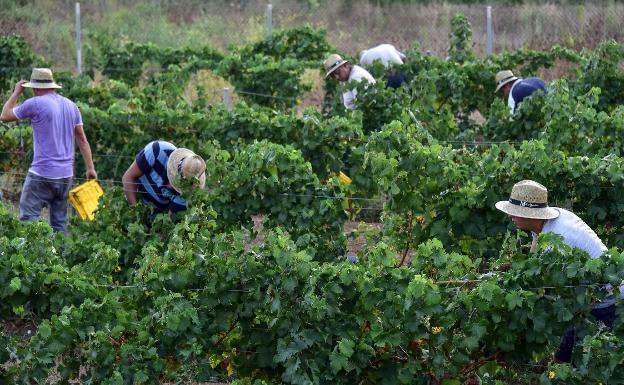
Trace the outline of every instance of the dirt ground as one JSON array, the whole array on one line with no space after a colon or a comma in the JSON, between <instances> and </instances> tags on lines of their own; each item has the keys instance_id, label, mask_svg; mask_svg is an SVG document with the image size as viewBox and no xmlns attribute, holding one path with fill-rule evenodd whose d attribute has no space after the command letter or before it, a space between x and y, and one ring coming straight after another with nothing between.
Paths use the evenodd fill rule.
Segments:
<instances>
[{"instance_id":1,"label":"dirt ground","mask_svg":"<svg viewBox=\"0 0 624 385\"><path fill-rule=\"evenodd\" d=\"M37 323L32 320L14 318L16 319L11 319L2 321L2 329L7 335L16 336L24 338L28 338L34 334L35 334L37 327Z\"/></svg>"},{"instance_id":2,"label":"dirt ground","mask_svg":"<svg viewBox=\"0 0 624 385\"><path fill-rule=\"evenodd\" d=\"M382 223L372 223L357 221L350 221L345 223L344 230L345 234L348 239L348 247L347 245L348 254L357 254L366 244L366 237L361 233L369 231L380 231L384 228Z\"/></svg>"}]
</instances>

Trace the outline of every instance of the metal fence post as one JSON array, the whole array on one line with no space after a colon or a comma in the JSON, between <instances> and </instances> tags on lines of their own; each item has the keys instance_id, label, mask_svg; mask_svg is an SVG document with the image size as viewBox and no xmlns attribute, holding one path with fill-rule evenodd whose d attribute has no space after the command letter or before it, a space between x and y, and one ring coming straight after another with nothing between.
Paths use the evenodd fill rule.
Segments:
<instances>
[{"instance_id":1,"label":"metal fence post","mask_svg":"<svg viewBox=\"0 0 624 385\"><path fill-rule=\"evenodd\" d=\"M230 111L232 110L232 105L228 87L224 87L223 92L223 102L227 110Z\"/></svg>"},{"instance_id":2,"label":"metal fence post","mask_svg":"<svg viewBox=\"0 0 624 385\"><path fill-rule=\"evenodd\" d=\"M267 39L270 40L272 39L272 4L267 4L266 13L266 25Z\"/></svg>"},{"instance_id":3,"label":"metal fence post","mask_svg":"<svg viewBox=\"0 0 624 385\"><path fill-rule=\"evenodd\" d=\"M487 31L486 44L486 55L488 56L492 54L493 50L493 39L492 16L492 7L487 5L486 10L486 27Z\"/></svg>"},{"instance_id":4,"label":"metal fence post","mask_svg":"<svg viewBox=\"0 0 624 385\"><path fill-rule=\"evenodd\" d=\"M75 4L76 26L76 59L77 71L79 75L82 74L82 69L81 46L81 33L80 10L80 3L76 2Z\"/></svg>"}]
</instances>

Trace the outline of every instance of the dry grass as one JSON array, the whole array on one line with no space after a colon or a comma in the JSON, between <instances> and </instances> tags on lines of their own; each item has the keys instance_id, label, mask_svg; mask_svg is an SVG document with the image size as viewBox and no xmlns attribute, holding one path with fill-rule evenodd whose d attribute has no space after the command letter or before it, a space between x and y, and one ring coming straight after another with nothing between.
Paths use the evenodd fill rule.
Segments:
<instances>
[{"instance_id":1,"label":"dry grass","mask_svg":"<svg viewBox=\"0 0 624 385\"><path fill-rule=\"evenodd\" d=\"M223 78L215 74L209 70L201 70L194 74L187 85L183 96L186 101L192 104L198 98L198 89L202 89L207 99L209 104L218 104L223 103L224 88L229 88L230 98L233 105L238 102L239 98L234 91L234 87Z\"/></svg>"},{"instance_id":2,"label":"dry grass","mask_svg":"<svg viewBox=\"0 0 624 385\"><path fill-rule=\"evenodd\" d=\"M424 5L399 3L381 7L366 1L323 1L322 6L312 7L309 1L273 0L274 30L309 24L328 30L328 38L340 52L354 55L362 49L384 42L392 43L403 49L415 46L440 56L446 55L451 18L458 13L464 13L472 23L475 50L480 56L485 51L485 5L432 4ZM260 39L265 35L265 20L266 0L239 0L228 3L193 0L182 2L151 0L136 2L123 2L115 0L104 0L82 4L83 43L89 44L88 32L103 32L115 37L121 37L140 42L152 42L163 46L208 45L225 51L230 46ZM622 41L624 33L619 25L624 16L624 4L616 2L587 2L583 4L557 4L553 3L493 6L494 50L498 52L523 47L545 49L557 44L577 49L594 47L602 40L610 38ZM74 1L39 0L33 9L32 0L12 4L0 12L0 34L19 33L26 37L36 50L50 60L59 69L71 69L74 65L73 37L74 15Z\"/></svg>"},{"instance_id":3,"label":"dry grass","mask_svg":"<svg viewBox=\"0 0 624 385\"><path fill-rule=\"evenodd\" d=\"M418 45L423 50L442 56L446 55L451 18L458 13L466 14L472 25L475 51L483 55L485 48L486 22L485 6L475 5L432 4L428 5L402 4L380 7L368 2L360 2L357 7L350 7L341 2L330 2L324 8L311 12L286 6L283 17L278 18L284 27L309 22L314 25L328 29L330 39L340 51L354 54L360 50L382 42L392 43L404 49ZM620 39L624 36L617 23L624 15L624 4L601 5L588 2L584 5L531 4L508 6L493 6L493 20L494 48L497 52L525 47L540 49L550 48L553 44L561 44L573 48L594 47L605 38ZM279 4L273 9L281 9Z\"/></svg>"},{"instance_id":4,"label":"dry grass","mask_svg":"<svg viewBox=\"0 0 624 385\"><path fill-rule=\"evenodd\" d=\"M312 106L320 110L323 103L323 98L325 94L325 79L319 70L306 69L301 77L301 79L304 83L312 85L312 89L303 95L301 102L298 106L297 111L301 117L305 107Z\"/></svg>"},{"instance_id":5,"label":"dry grass","mask_svg":"<svg viewBox=\"0 0 624 385\"><path fill-rule=\"evenodd\" d=\"M0 194L1 198L0 200L7 208L17 216L19 211L18 209L18 205L21 188L21 184L23 183L24 177L23 173L11 174L13 173L5 173L0 175Z\"/></svg>"},{"instance_id":6,"label":"dry grass","mask_svg":"<svg viewBox=\"0 0 624 385\"><path fill-rule=\"evenodd\" d=\"M473 30L473 48L478 55L485 55L485 5L432 4L424 5L399 3L381 7L366 1L354 3L348 0L322 2L323 6L311 7L309 1L273 0L274 31L307 24L328 30L328 40L343 54L354 55L361 50L383 42L392 43L404 50L413 47L440 56L445 56L449 45L450 21L455 14L464 13L471 22ZM152 42L163 46L206 45L225 51L231 46L261 39L265 33L266 0L240 0L227 3L204 2L197 0L178 2L151 0L130 3L113 0L104 0L82 4L83 43L88 44L90 32L103 32L124 41ZM575 49L594 48L604 39L624 40L624 33L618 23L624 18L624 3L588 3L571 5L553 3L493 6L494 52L500 52L524 47L544 50L558 44ZM19 33L26 37L36 51L51 61L56 69L72 69L74 65L72 25L74 1L38 0L36 12L29 11L27 6L14 4L0 13L0 33ZM207 71L200 71L192 81L205 91L211 103L220 103L223 99L223 87L229 87L233 104L238 99L228 82ZM305 94L297 110L300 114L306 106L321 107L324 93L324 81L319 72L309 70L301 76L313 86L313 90ZM562 61L552 69L542 70L539 75L548 80L566 76L574 66ZM191 102L197 98L196 89L190 85L184 96Z\"/></svg>"}]
</instances>

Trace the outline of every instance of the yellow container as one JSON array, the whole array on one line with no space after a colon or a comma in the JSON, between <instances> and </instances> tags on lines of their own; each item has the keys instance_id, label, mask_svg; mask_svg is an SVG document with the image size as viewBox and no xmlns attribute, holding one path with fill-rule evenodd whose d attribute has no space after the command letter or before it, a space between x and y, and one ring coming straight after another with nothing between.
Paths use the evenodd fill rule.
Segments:
<instances>
[{"instance_id":1,"label":"yellow container","mask_svg":"<svg viewBox=\"0 0 624 385\"><path fill-rule=\"evenodd\" d=\"M338 175L339 180L343 182L343 183L348 185L352 183L352 182L351 178L341 171L340 171Z\"/></svg>"},{"instance_id":2,"label":"yellow container","mask_svg":"<svg viewBox=\"0 0 624 385\"><path fill-rule=\"evenodd\" d=\"M69 199L82 219L87 219L92 220L94 217L93 213L97 208L99 199L104 193L99 183L96 179L92 179L70 190L69 195Z\"/></svg>"}]
</instances>

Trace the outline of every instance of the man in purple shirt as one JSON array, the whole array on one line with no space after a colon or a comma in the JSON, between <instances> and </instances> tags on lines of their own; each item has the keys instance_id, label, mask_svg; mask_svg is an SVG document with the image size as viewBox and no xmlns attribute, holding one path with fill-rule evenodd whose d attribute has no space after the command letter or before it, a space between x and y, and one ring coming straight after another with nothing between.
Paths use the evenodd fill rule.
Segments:
<instances>
[{"instance_id":1,"label":"man in purple shirt","mask_svg":"<svg viewBox=\"0 0 624 385\"><path fill-rule=\"evenodd\" d=\"M29 221L35 220L39 217L44 206L48 206L50 226L56 231L67 231L67 200L72 183L74 154L74 148L77 143L85 163L87 178L98 178L94 166L90 146L84 132L81 114L74 102L56 93L55 89L62 88L54 82L51 70L46 68L34 68L29 83L22 79L17 83L13 92L3 107L0 117L0 121L7 122L30 118L33 132L34 157L23 186L20 201L20 220ZM26 100L19 106L17 102L25 87L32 88L35 96Z\"/></svg>"}]
</instances>

